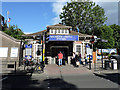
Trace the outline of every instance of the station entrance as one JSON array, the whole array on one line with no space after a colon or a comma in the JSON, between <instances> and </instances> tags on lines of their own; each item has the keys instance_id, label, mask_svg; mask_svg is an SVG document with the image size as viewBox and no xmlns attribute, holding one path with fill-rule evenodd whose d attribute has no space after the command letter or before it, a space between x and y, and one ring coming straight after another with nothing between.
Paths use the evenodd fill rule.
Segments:
<instances>
[{"instance_id":1,"label":"station entrance","mask_svg":"<svg viewBox=\"0 0 120 90\"><path fill-rule=\"evenodd\" d=\"M58 53L60 53L60 51L63 55L63 60L62 61L64 62L62 62L64 66L67 62L68 64L68 46L55 46L51 48L51 51L52 57L55 57L55 61L57 65L58 63Z\"/></svg>"},{"instance_id":2,"label":"station entrance","mask_svg":"<svg viewBox=\"0 0 120 90\"><path fill-rule=\"evenodd\" d=\"M58 56L57 58L59 51L60 53L60 50L63 55L63 59L62 62L63 60L63 65L67 64L68 62L68 56L72 56L73 48L73 41L49 41L51 42L47 43L45 47L46 47L45 51L46 49L46 56L50 56L53 60L54 59L56 64L58 64Z\"/></svg>"}]
</instances>

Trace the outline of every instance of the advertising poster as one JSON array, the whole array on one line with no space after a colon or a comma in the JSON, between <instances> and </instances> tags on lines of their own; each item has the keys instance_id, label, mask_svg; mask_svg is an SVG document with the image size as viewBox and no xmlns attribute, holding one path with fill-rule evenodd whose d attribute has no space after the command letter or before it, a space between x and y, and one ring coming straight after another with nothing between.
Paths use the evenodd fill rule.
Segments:
<instances>
[{"instance_id":1,"label":"advertising poster","mask_svg":"<svg viewBox=\"0 0 120 90\"><path fill-rule=\"evenodd\" d=\"M18 57L18 48L11 48L11 55L9 56L14 57Z\"/></svg>"},{"instance_id":2,"label":"advertising poster","mask_svg":"<svg viewBox=\"0 0 120 90\"><path fill-rule=\"evenodd\" d=\"M8 47L0 47L0 57L8 57Z\"/></svg>"}]
</instances>

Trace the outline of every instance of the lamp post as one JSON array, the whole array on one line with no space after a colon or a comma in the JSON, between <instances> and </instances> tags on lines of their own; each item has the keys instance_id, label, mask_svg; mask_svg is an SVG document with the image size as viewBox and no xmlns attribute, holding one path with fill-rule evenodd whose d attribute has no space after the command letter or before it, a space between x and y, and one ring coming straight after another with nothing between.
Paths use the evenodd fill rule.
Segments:
<instances>
[{"instance_id":1,"label":"lamp post","mask_svg":"<svg viewBox=\"0 0 120 90\"><path fill-rule=\"evenodd\" d=\"M100 40L101 44L101 58L102 70L103 68L103 61L102 48L102 42L108 42L108 40L102 39L102 36L101 38L97 38L96 40Z\"/></svg>"},{"instance_id":2,"label":"lamp post","mask_svg":"<svg viewBox=\"0 0 120 90\"><path fill-rule=\"evenodd\" d=\"M103 70L103 59L102 48L102 42L108 42L108 40L101 39L101 56L102 68Z\"/></svg>"},{"instance_id":3,"label":"lamp post","mask_svg":"<svg viewBox=\"0 0 120 90\"><path fill-rule=\"evenodd\" d=\"M93 56L93 45L95 41L95 39L93 35L92 36L90 40L91 45L92 43L92 58ZM90 56L89 54L89 69L91 69L91 65Z\"/></svg>"}]
</instances>

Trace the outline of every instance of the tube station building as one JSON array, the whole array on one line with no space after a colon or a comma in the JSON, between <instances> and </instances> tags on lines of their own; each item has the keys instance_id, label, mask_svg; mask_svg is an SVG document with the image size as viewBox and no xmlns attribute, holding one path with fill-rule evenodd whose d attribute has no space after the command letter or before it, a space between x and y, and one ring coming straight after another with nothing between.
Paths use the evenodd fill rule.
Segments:
<instances>
[{"instance_id":1,"label":"tube station building","mask_svg":"<svg viewBox=\"0 0 120 90\"><path fill-rule=\"evenodd\" d=\"M23 52L23 57L27 57L37 59L39 58L39 55L37 55L37 51L40 50L40 52L43 52L43 59L47 58L48 59L48 63L51 64L56 64L56 57L60 51L62 52L64 57L63 56L63 60L64 60L66 64L70 64L70 58L72 57L72 53L75 52L76 54L81 53L82 58L84 58L84 55L87 54L86 46L89 44L90 44L90 37L91 39L92 35L83 34L73 31L72 32L72 27L70 26L66 26L61 24L58 24L54 25L50 25L45 28L47 29L39 32L28 34L23 35L26 37L34 37L34 39L37 35L41 35L39 36L42 37L41 42L38 41L40 40L32 39L25 39L26 42L27 40L29 46L25 46L25 48ZM47 33L48 37L47 37L49 40L47 42L45 41L46 37L45 36Z\"/></svg>"}]
</instances>

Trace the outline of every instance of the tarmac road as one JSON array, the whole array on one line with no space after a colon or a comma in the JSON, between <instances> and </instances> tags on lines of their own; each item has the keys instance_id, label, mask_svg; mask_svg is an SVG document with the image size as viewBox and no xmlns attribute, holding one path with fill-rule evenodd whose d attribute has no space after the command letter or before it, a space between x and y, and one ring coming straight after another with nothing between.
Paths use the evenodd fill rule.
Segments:
<instances>
[{"instance_id":1,"label":"tarmac road","mask_svg":"<svg viewBox=\"0 0 120 90\"><path fill-rule=\"evenodd\" d=\"M80 68L75 68L71 65L61 66L63 67L58 67L57 65L53 64L45 66L45 69L44 73L38 74L39 73L35 73L29 74L31 73L24 74L18 75L20 74L12 75L7 75L7 77L9 77L2 81L2 88L5 89L15 89L19 88L23 89L24 88L28 89L33 88L72 88L76 89L81 88L108 88L108 90L116 90L117 87L118 89L118 84L111 81L107 79L99 77L93 74L93 71L91 71L86 68L82 66L78 67Z\"/></svg>"}]
</instances>

